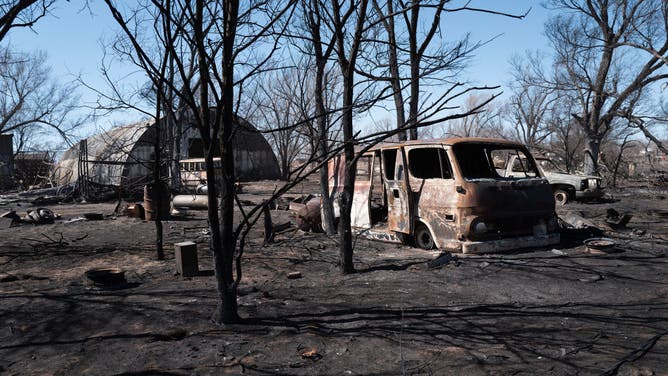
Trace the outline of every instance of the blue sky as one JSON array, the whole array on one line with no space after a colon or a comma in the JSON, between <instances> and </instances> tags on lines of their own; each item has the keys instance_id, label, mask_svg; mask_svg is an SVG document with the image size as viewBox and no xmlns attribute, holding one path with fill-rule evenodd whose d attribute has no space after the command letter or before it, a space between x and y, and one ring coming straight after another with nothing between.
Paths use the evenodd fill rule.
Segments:
<instances>
[{"instance_id":1,"label":"blue sky","mask_svg":"<svg viewBox=\"0 0 668 376\"><path fill-rule=\"evenodd\" d=\"M99 72L103 51L101 40L112 38L118 29L106 10L106 6L101 1L91 0L91 10L81 8L81 3L76 1L58 2L58 6L50 16L40 21L33 30L16 30L11 32L8 39L14 48L23 51L42 50L48 53L48 62L57 76L63 81L70 80L79 75L87 82L98 87L105 85ZM470 32L473 40L485 41L496 38L479 50L465 73L465 78L478 84L503 85L510 81L508 60L515 54L523 54L527 49L546 48L546 40L543 35L543 25L549 13L540 6L540 1L514 0L512 1L472 1L470 6L491 9L520 15L531 9L526 18L521 20L475 12L458 12L446 16L446 37L458 37ZM82 136L89 135L100 128L107 128L113 124L133 122L142 116L138 114L122 114L98 120L97 124L91 124L82 130ZM82 92L84 100L93 101L96 97L90 93Z\"/></svg>"}]
</instances>

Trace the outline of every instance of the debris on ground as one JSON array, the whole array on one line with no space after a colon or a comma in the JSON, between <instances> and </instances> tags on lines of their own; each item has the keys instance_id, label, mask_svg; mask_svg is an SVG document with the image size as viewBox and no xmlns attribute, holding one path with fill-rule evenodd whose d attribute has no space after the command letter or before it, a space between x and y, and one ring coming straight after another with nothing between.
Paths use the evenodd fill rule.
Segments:
<instances>
[{"instance_id":1,"label":"debris on ground","mask_svg":"<svg viewBox=\"0 0 668 376\"><path fill-rule=\"evenodd\" d=\"M11 227L16 223L20 222L21 220L20 216L13 210L6 212L2 214L0 214L0 229L10 228Z\"/></svg>"},{"instance_id":2,"label":"debris on ground","mask_svg":"<svg viewBox=\"0 0 668 376\"><path fill-rule=\"evenodd\" d=\"M311 231L314 232L322 232L321 205L320 198L316 197L313 197L302 207L297 211L297 227L301 230L307 232Z\"/></svg>"},{"instance_id":3,"label":"debris on ground","mask_svg":"<svg viewBox=\"0 0 668 376\"><path fill-rule=\"evenodd\" d=\"M145 219L145 212L144 207L140 204L128 204L124 210L123 213L125 216L133 218Z\"/></svg>"},{"instance_id":4,"label":"debris on ground","mask_svg":"<svg viewBox=\"0 0 668 376\"><path fill-rule=\"evenodd\" d=\"M452 261L454 261L456 266L458 266L458 258L452 255L451 253L447 252L443 252L435 259L427 263L429 269L434 269L442 267L446 265Z\"/></svg>"},{"instance_id":5,"label":"debris on ground","mask_svg":"<svg viewBox=\"0 0 668 376\"><path fill-rule=\"evenodd\" d=\"M566 256L567 254L567 253L561 250L556 249L552 249L551 252L552 253L559 256Z\"/></svg>"},{"instance_id":6,"label":"debris on ground","mask_svg":"<svg viewBox=\"0 0 668 376\"><path fill-rule=\"evenodd\" d=\"M89 280L92 285L96 287L115 288L126 286L127 282L125 276L125 271L118 268L95 268L89 270L84 273L85 277Z\"/></svg>"},{"instance_id":7,"label":"debris on ground","mask_svg":"<svg viewBox=\"0 0 668 376\"><path fill-rule=\"evenodd\" d=\"M565 225L564 227L572 228L577 229L598 229L598 226L594 224L591 220L585 218L581 215L573 212L567 212L569 213L564 213L559 216L560 221Z\"/></svg>"},{"instance_id":8,"label":"debris on ground","mask_svg":"<svg viewBox=\"0 0 668 376\"><path fill-rule=\"evenodd\" d=\"M57 216L49 209L45 208L37 208L37 209L29 211L27 215L22 218L22 221L26 223L39 224L46 224L53 223Z\"/></svg>"},{"instance_id":9,"label":"debris on ground","mask_svg":"<svg viewBox=\"0 0 668 376\"><path fill-rule=\"evenodd\" d=\"M101 213L84 213L83 216L88 220L102 220L104 219L104 215Z\"/></svg>"},{"instance_id":10,"label":"debris on ground","mask_svg":"<svg viewBox=\"0 0 668 376\"><path fill-rule=\"evenodd\" d=\"M299 352L300 356L304 359L318 360L318 359L322 358L322 355L318 353L316 348L304 348L306 349L301 349Z\"/></svg>"},{"instance_id":11,"label":"debris on ground","mask_svg":"<svg viewBox=\"0 0 668 376\"><path fill-rule=\"evenodd\" d=\"M301 272L290 272L292 273L288 273L287 278L290 279L297 279L302 278L302 276Z\"/></svg>"},{"instance_id":12,"label":"debris on ground","mask_svg":"<svg viewBox=\"0 0 668 376\"><path fill-rule=\"evenodd\" d=\"M633 215L627 213L622 215L614 209L611 208L606 211L606 218L605 222L613 229L621 229L626 227L626 226L633 217Z\"/></svg>"},{"instance_id":13,"label":"debris on ground","mask_svg":"<svg viewBox=\"0 0 668 376\"><path fill-rule=\"evenodd\" d=\"M602 254L611 253L616 251L616 242L609 238L591 238L583 241L583 243L587 248L588 252L594 254Z\"/></svg>"},{"instance_id":14,"label":"debris on ground","mask_svg":"<svg viewBox=\"0 0 668 376\"><path fill-rule=\"evenodd\" d=\"M84 217L75 217L63 222L63 224L70 224L84 221L88 220Z\"/></svg>"},{"instance_id":15,"label":"debris on ground","mask_svg":"<svg viewBox=\"0 0 668 376\"><path fill-rule=\"evenodd\" d=\"M580 278L579 281L589 283L595 282L601 280L602 280L602 276L597 274L588 277Z\"/></svg>"},{"instance_id":16,"label":"debris on ground","mask_svg":"<svg viewBox=\"0 0 668 376\"><path fill-rule=\"evenodd\" d=\"M301 196L292 200L289 205L289 210L296 211L294 212L299 212L314 196L310 194L309 195Z\"/></svg>"}]
</instances>

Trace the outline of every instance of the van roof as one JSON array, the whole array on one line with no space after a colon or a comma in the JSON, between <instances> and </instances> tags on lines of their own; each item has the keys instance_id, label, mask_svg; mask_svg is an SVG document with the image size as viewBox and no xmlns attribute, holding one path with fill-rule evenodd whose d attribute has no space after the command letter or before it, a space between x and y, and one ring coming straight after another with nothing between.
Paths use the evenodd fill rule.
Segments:
<instances>
[{"instance_id":1,"label":"van roof","mask_svg":"<svg viewBox=\"0 0 668 376\"><path fill-rule=\"evenodd\" d=\"M467 143L474 143L497 144L512 146L524 146L523 144L513 141L502 139L470 137L455 137L453 138L441 138L429 139L415 140L396 142L387 142L376 145L368 150L372 151L384 148L398 148L403 146L426 145L451 145Z\"/></svg>"}]
</instances>

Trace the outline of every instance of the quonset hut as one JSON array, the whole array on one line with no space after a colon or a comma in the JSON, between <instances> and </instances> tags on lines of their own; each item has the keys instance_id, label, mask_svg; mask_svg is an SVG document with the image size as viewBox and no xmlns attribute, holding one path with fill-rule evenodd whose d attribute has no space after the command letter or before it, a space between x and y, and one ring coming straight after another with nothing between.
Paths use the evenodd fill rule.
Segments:
<instances>
[{"instance_id":1,"label":"quonset hut","mask_svg":"<svg viewBox=\"0 0 668 376\"><path fill-rule=\"evenodd\" d=\"M109 131L87 138L66 151L57 164L54 173L54 179L60 186L77 182L82 176L86 177L86 181L94 185L119 188L124 191L131 192L135 191L151 180L154 157L155 123L140 122L133 124L117 127ZM241 119L234 132L235 158L235 175L239 181L271 180L280 178L278 162L269 144L261 133L247 121ZM175 159L179 160L205 157L202 140L197 129L189 125L184 125L176 143L168 138L168 134L174 134L161 125L161 156L165 170L163 176L167 176L169 161Z\"/></svg>"}]
</instances>

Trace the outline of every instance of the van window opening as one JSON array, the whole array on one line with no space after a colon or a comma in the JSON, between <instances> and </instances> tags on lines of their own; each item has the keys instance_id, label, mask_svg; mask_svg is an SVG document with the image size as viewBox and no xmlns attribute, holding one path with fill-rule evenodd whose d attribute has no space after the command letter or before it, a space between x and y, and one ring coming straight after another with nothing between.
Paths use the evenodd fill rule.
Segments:
<instances>
[{"instance_id":1,"label":"van window opening","mask_svg":"<svg viewBox=\"0 0 668 376\"><path fill-rule=\"evenodd\" d=\"M524 151L520 149L500 146L493 146L481 144L459 144L452 147L463 175L467 179L496 179L501 178L518 179L539 176L535 166L530 161ZM505 177L504 169L511 155L517 155L519 159L524 159L522 166L523 177Z\"/></svg>"},{"instance_id":2,"label":"van window opening","mask_svg":"<svg viewBox=\"0 0 668 376\"><path fill-rule=\"evenodd\" d=\"M395 171L397 151L396 149L392 149L388 150L382 150L383 159L384 173L384 177L388 180L395 180L394 175L395 177Z\"/></svg>"},{"instance_id":3,"label":"van window opening","mask_svg":"<svg viewBox=\"0 0 668 376\"><path fill-rule=\"evenodd\" d=\"M452 175L448 159L444 149L442 148L419 148L417 149L412 149L408 152L409 168L413 177L421 179L451 179Z\"/></svg>"}]
</instances>

